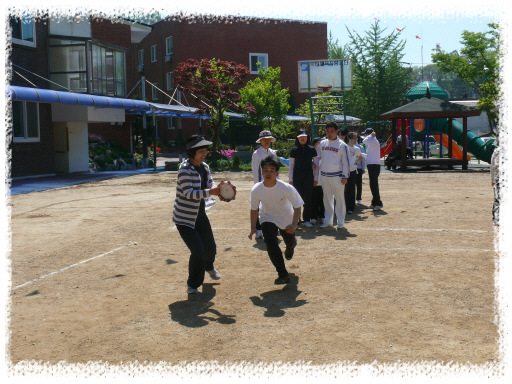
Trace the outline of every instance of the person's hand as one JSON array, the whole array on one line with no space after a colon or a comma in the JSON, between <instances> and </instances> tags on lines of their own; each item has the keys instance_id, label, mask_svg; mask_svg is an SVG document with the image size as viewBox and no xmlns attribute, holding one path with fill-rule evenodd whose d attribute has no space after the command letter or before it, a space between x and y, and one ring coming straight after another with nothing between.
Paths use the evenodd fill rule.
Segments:
<instances>
[{"instance_id":1,"label":"person's hand","mask_svg":"<svg viewBox=\"0 0 512 384\"><path fill-rule=\"evenodd\" d=\"M362 155L359 155L357 159L359 159L356 161L360 162L358 161L362 161L363 157Z\"/></svg>"},{"instance_id":2,"label":"person's hand","mask_svg":"<svg viewBox=\"0 0 512 384\"><path fill-rule=\"evenodd\" d=\"M252 240L252 236L257 233L257 229L255 228L251 228L251 231L248 237L251 241Z\"/></svg>"},{"instance_id":3,"label":"person's hand","mask_svg":"<svg viewBox=\"0 0 512 384\"><path fill-rule=\"evenodd\" d=\"M315 188L318 184L318 182L316 179L314 182L314 186Z\"/></svg>"},{"instance_id":4,"label":"person's hand","mask_svg":"<svg viewBox=\"0 0 512 384\"><path fill-rule=\"evenodd\" d=\"M291 224L285 227L285 229L286 233L290 234L294 234L297 227L296 225Z\"/></svg>"},{"instance_id":5,"label":"person's hand","mask_svg":"<svg viewBox=\"0 0 512 384\"><path fill-rule=\"evenodd\" d=\"M361 173L364 174L365 172L365 170L361 170Z\"/></svg>"},{"instance_id":6,"label":"person's hand","mask_svg":"<svg viewBox=\"0 0 512 384\"><path fill-rule=\"evenodd\" d=\"M374 133L373 131L371 134L372 137L375 137L376 135L375 131Z\"/></svg>"},{"instance_id":7,"label":"person's hand","mask_svg":"<svg viewBox=\"0 0 512 384\"><path fill-rule=\"evenodd\" d=\"M218 186L209 190L209 194L210 196L213 195L219 196L220 194L220 186Z\"/></svg>"},{"instance_id":8,"label":"person's hand","mask_svg":"<svg viewBox=\"0 0 512 384\"><path fill-rule=\"evenodd\" d=\"M346 185L348 181L348 179L344 178L341 179L341 184L344 185Z\"/></svg>"}]
</instances>

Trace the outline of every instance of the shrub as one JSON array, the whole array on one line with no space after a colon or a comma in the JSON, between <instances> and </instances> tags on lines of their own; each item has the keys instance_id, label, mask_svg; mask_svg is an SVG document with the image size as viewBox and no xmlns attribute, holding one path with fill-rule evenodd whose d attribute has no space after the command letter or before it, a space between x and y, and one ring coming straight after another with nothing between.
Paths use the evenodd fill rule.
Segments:
<instances>
[{"instance_id":1,"label":"shrub","mask_svg":"<svg viewBox=\"0 0 512 384\"><path fill-rule=\"evenodd\" d=\"M291 150L295 147L295 143L294 140L288 140L286 141L277 141L272 145L274 150L276 150L278 156L281 157L289 159Z\"/></svg>"},{"instance_id":2,"label":"shrub","mask_svg":"<svg viewBox=\"0 0 512 384\"><path fill-rule=\"evenodd\" d=\"M233 162L233 169L239 169L240 167L240 159L238 155L236 155L235 157L234 155Z\"/></svg>"},{"instance_id":3,"label":"shrub","mask_svg":"<svg viewBox=\"0 0 512 384\"><path fill-rule=\"evenodd\" d=\"M153 167L154 165L153 159L149 158L147 163L148 165L148 167Z\"/></svg>"}]
</instances>

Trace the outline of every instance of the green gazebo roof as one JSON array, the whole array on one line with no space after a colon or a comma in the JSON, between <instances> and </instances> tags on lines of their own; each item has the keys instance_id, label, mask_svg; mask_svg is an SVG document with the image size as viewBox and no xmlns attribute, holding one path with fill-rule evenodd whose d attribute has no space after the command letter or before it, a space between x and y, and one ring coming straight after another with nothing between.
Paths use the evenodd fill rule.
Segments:
<instances>
[{"instance_id":1,"label":"green gazebo roof","mask_svg":"<svg viewBox=\"0 0 512 384\"><path fill-rule=\"evenodd\" d=\"M437 84L427 81L420 83L410 89L405 96L406 99L419 99L425 97L427 86L428 85L431 96L436 98L443 99L447 99L449 96L445 90Z\"/></svg>"}]
</instances>

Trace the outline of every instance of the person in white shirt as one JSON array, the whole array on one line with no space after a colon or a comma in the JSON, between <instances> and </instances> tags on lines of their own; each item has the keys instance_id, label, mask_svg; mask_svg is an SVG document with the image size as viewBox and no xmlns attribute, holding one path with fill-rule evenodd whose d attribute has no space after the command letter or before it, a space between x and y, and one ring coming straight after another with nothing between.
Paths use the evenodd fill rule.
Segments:
<instances>
[{"instance_id":1,"label":"person in white shirt","mask_svg":"<svg viewBox=\"0 0 512 384\"><path fill-rule=\"evenodd\" d=\"M360 149L363 156L362 160L361 161L357 163L356 188L356 200L357 204L361 204L362 202L362 178L366 170L366 158L365 160L366 154L364 148L359 142L360 140L362 143L362 139L358 136L358 142L354 145Z\"/></svg>"},{"instance_id":2,"label":"person in white shirt","mask_svg":"<svg viewBox=\"0 0 512 384\"><path fill-rule=\"evenodd\" d=\"M290 261L294 254L294 250L297 244L295 233L301 214L301 208L304 203L296 189L289 184L277 179L280 165L279 161L270 156L261 161L263 181L253 186L250 193L251 215L251 231L248 237L252 240L252 236L257 233L256 224L259 215L264 240L266 244L269 257L279 275L274 284L286 284L290 282L289 274L286 269L282 251L279 246L277 235L279 231L286 246L285 253L285 258Z\"/></svg>"},{"instance_id":3,"label":"person in white shirt","mask_svg":"<svg viewBox=\"0 0 512 384\"><path fill-rule=\"evenodd\" d=\"M271 143L277 140L272 136L271 132L267 130L260 131L259 137L256 143L260 144L260 147L253 153L251 162L254 182L255 184L263 181L261 166L260 165L262 160L268 156L271 156L277 160L278 160L277 154L274 150L270 148ZM257 227L256 239L261 239L262 237L261 225L258 218L256 229Z\"/></svg>"},{"instance_id":4,"label":"person in white shirt","mask_svg":"<svg viewBox=\"0 0 512 384\"><path fill-rule=\"evenodd\" d=\"M369 178L370 189L372 194L372 201L370 207L375 211L379 211L384 207L380 197L378 178L380 174L380 144L376 137L376 133L371 128L367 128L364 133L365 137L363 140L363 144L367 146L366 156L366 160Z\"/></svg>"},{"instance_id":5,"label":"person in white shirt","mask_svg":"<svg viewBox=\"0 0 512 384\"><path fill-rule=\"evenodd\" d=\"M324 199L325 217L324 222L321 226L322 228L333 227L334 211L334 201L336 201L337 228L340 229L344 227L345 210L344 189L349 177L349 162L348 147L345 142L337 137L338 126L333 122L328 122L325 127L325 131L327 138L321 142L319 147L320 167L320 174L319 179L322 186Z\"/></svg>"},{"instance_id":6,"label":"person in white shirt","mask_svg":"<svg viewBox=\"0 0 512 384\"><path fill-rule=\"evenodd\" d=\"M323 223L324 215L323 192L321 184L319 179L317 185L313 187L312 198L312 208L310 224L314 224L318 223ZM311 142L318 154L319 150L320 144L322 140L320 137L317 137ZM314 171L319 172L320 164L318 166L314 165L313 167ZM317 163L320 163L319 159Z\"/></svg>"},{"instance_id":7,"label":"person in white shirt","mask_svg":"<svg viewBox=\"0 0 512 384\"><path fill-rule=\"evenodd\" d=\"M357 139L357 134L354 132L350 132L347 134L349 157L350 171L350 175L347 183L345 187L345 196L346 210L348 214L352 214L355 208L356 196L356 187L357 167L357 163L361 161L363 158L361 151L357 146L355 146Z\"/></svg>"}]
</instances>

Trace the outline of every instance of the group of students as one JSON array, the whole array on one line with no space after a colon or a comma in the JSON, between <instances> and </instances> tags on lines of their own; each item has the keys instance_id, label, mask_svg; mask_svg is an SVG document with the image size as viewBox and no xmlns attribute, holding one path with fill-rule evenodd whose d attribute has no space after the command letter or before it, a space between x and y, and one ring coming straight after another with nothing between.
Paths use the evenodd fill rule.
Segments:
<instances>
[{"instance_id":1,"label":"group of students","mask_svg":"<svg viewBox=\"0 0 512 384\"><path fill-rule=\"evenodd\" d=\"M332 122L325 126L326 139L314 138L313 143L305 130L300 130L296 136L296 145L290 153L289 184L279 179L280 162L276 152L269 147L276 140L268 130L261 131L257 142L261 146L253 153L252 160L254 184L250 194L250 240L256 234L256 239L263 238L267 247L268 255L278 274L275 284L286 284L291 282L283 259L291 260L297 243L295 232L300 221L302 206L302 222L307 228L318 222L322 228L333 227L336 213L338 230L344 228L345 214L354 212L356 201L361 204L362 178L366 162L373 199L370 208L376 211L382 209L378 184L380 169L380 145L372 129L367 128L363 142L367 147L366 153L358 141L357 133L338 129L336 123ZM203 284L206 271L214 281L220 279L220 274L214 267L216 245L206 212L214 203L212 196L219 195L220 191L213 181L208 165L204 162L210 142L199 135L193 135L187 141L187 160L182 163L178 172L173 218L180 235L191 252L187 288L188 294L199 293L198 288ZM284 258L277 239L279 233L285 244Z\"/></svg>"}]
</instances>

